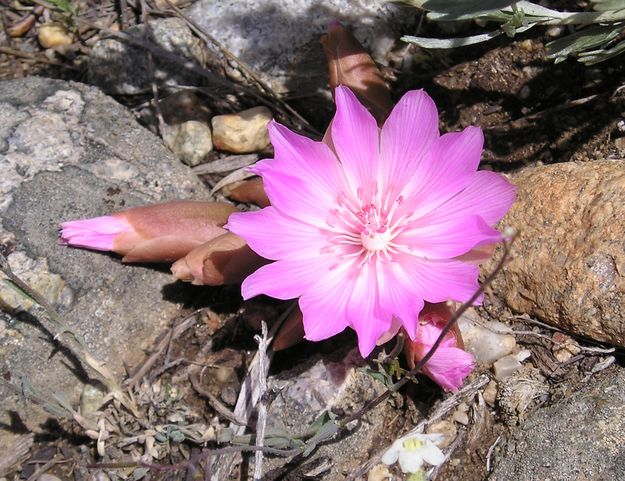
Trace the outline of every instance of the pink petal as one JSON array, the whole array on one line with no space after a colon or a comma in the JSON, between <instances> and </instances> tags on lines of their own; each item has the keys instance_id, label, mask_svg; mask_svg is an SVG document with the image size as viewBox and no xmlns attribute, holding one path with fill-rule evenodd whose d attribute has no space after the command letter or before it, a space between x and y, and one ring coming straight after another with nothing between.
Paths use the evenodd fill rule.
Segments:
<instances>
[{"instance_id":1,"label":"pink petal","mask_svg":"<svg viewBox=\"0 0 625 481\"><path fill-rule=\"evenodd\" d=\"M258 211L232 214L229 218L228 223L225 228L245 239L252 250L264 258L275 260L304 256L308 258L317 254L326 244L327 238L319 228L284 215L274 207L268 207Z\"/></svg>"},{"instance_id":2,"label":"pink petal","mask_svg":"<svg viewBox=\"0 0 625 481\"><path fill-rule=\"evenodd\" d=\"M416 255L432 259L446 259L455 257L466 253L476 246L485 243L495 243L501 240L501 234L496 230L488 226L480 216L458 216L446 215L446 204L433 212L422 218L415 221L404 231L393 240L395 244L407 246Z\"/></svg>"},{"instance_id":3,"label":"pink petal","mask_svg":"<svg viewBox=\"0 0 625 481\"><path fill-rule=\"evenodd\" d=\"M402 326L402 321L396 317L394 315L391 322L391 325L387 331L377 340L376 344L379 346L384 344L389 341L397 335Z\"/></svg>"},{"instance_id":4,"label":"pink petal","mask_svg":"<svg viewBox=\"0 0 625 481\"><path fill-rule=\"evenodd\" d=\"M103 216L101 217L65 222L61 224L60 242L71 246L103 251L108 251L112 250L114 239L120 233L132 231L132 228L124 219L113 216Z\"/></svg>"},{"instance_id":5,"label":"pink petal","mask_svg":"<svg viewBox=\"0 0 625 481\"><path fill-rule=\"evenodd\" d=\"M403 211L419 216L432 210L455 195L470 184L478 168L483 147L483 135L480 128L469 126L464 131L444 134L435 141L429 155L423 158L419 168L407 183L404 195Z\"/></svg>"},{"instance_id":6,"label":"pink petal","mask_svg":"<svg viewBox=\"0 0 625 481\"><path fill-rule=\"evenodd\" d=\"M419 326L418 334L415 341L420 344L425 351L424 355L437 340L446 324L451 317L448 319L439 319L438 316L431 316L436 318L436 320L431 320ZM440 348L448 348L457 347L457 341L455 335L450 332L445 337L441 343Z\"/></svg>"},{"instance_id":7,"label":"pink petal","mask_svg":"<svg viewBox=\"0 0 625 481\"><path fill-rule=\"evenodd\" d=\"M470 263L476 265L480 265L487 261L491 258L495 251L496 245L494 244L482 244L472 249L466 253L460 256L455 257L455 259L466 263Z\"/></svg>"},{"instance_id":8,"label":"pink petal","mask_svg":"<svg viewBox=\"0 0 625 481\"><path fill-rule=\"evenodd\" d=\"M345 171L346 175L354 191L361 187L363 196L368 197L374 188L373 184L377 177L379 145L378 139L379 131L375 119L359 101L349 88L339 85L335 90L335 99L337 110L331 126L332 132L332 142Z\"/></svg>"},{"instance_id":9,"label":"pink petal","mask_svg":"<svg viewBox=\"0 0 625 481\"><path fill-rule=\"evenodd\" d=\"M263 266L245 279L241 287L242 296L246 300L261 294L284 300L299 297L321 280L330 270L331 262L316 258L308 258L304 259L282 260Z\"/></svg>"},{"instance_id":10,"label":"pink petal","mask_svg":"<svg viewBox=\"0 0 625 481\"><path fill-rule=\"evenodd\" d=\"M419 315L424 306L423 298L419 298L411 279L397 262L390 262L381 266L382 273L378 278L380 304L383 309L390 312L399 319L404 328L411 339L416 337Z\"/></svg>"},{"instance_id":11,"label":"pink petal","mask_svg":"<svg viewBox=\"0 0 625 481\"><path fill-rule=\"evenodd\" d=\"M428 361L424 367L423 371L438 384L444 389L448 391L457 391L462 385L466 377L470 374L474 367L475 363L473 356L469 353L459 348L440 347Z\"/></svg>"},{"instance_id":12,"label":"pink petal","mask_svg":"<svg viewBox=\"0 0 625 481\"><path fill-rule=\"evenodd\" d=\"M303 321L306 339L313 341L323 340L342 332L348 325L346 314L347 304L352 293L353 283L347 276L349 265L343 264L333 269L316 284L303 294L299 300L299 305L303 315Z\"/></svg>"},{"instance_id":13,"label":"pink petal","mask_svg":"<svg viewBox=\"0 0 625 481\"><path fill-rule=\"evenodd\" d=\"M399 258L399 263L413 284L415 290L421 299L431 303L443 302L449 300L453 300L461 302L467 301L479 289L478 281L479 267L454 260L430 260L406 255ZM481 302L481 296L477 302Z\"/></svg>"},{"instance_id":14,"label":"pink petal","mask_svg":"<svg viewBox=\"0 0 625 481\"><path fill-rule=\"evenodd\" d=\"M495 225L506 213L514 201L516 194L516 187L500 174L487 171L478 171L468 186L455 196L444 203L439 212L444 213L449 216L478 215L483 218L488 225ZM444 219L445 214L441 215Z\"/></svg>"},{"instance_id":15,"label":"pink petal","mask_svg":"<svg viewBox=\"0 0 625 481\"><path fill-rule=\"evenodd\" d=\"M415 172L421 168L421 163L426 161L433 143L439 137L437 109L432 99L422 90L413 90L404 94L392 111L381 130L380 144L381 160L384 164L381 174L387 189L392 191L401 190Z\"/></svg>"},{"instance_id":16,"label":"pink petal","mask_svg":"<svg viewBox=\"0 0 625 481\"><path fill-rule=\"evenodd\" d=\"M347 317L350 324L357 333L359 351L363 357L367 357L375 347L378 340L391 327L392 313L383 309L380 304L378 294L376 263L367 263L358 272L353 289L352 295L347 306Z\"/></svg>"},{"instance_id":17,"label":"pink petal","mask_svg":"<svg viewBox=\"0 0 625 481\"><path fill-rule=\"evenodd\" d=\"M339 162L328 146L321 142L317 142L290 131L281 125L271 121L269 128L270 137L275 150L275 158L258 162L251 170L263 178L263 187L273 206L290 215L320 226L324 224L329 211L333 208L338 195L346 189L346 180Z\"/></svg>"}]
</instances>

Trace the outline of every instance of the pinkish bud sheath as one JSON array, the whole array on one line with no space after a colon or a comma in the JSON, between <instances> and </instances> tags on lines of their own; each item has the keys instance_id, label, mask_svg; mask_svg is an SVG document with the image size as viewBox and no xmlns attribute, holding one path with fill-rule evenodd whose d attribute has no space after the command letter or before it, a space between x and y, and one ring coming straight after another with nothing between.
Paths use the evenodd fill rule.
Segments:
<instances>
[{"instance_id":1,"label":"pinkish bud sheath","mask_svg":"<svg viewBox=\"0 0 625 481\"><path fill-rule=\"evenodd\" d=\"M183 257L196 247L226 232L222 227L226 222L230 214L236 210L232 205L225 203L182 201L164 203L134 208L108 216L62 223L61 242L72 246L100 250L109 250L123 255L122 262L163 262L172 261Z\"/></svg>"},{"instance_id":2,"label":"pinkish bud sheath","mask_svg":"<svg viewBox=\"0 0 625 481\"><path fill-rule=\"evenodd\" d=\"M244 239L232 233L225 233L192 250L184 257L173 264L171 270L175 278L197 285L218 285L238 283L267 262L248 247Z\"/></svg>"},{"instance_id":3,"label":"pinkish bud sheath","mask_svg":"<svg viewBox=\"0 0 625 481\"><path fill-rule=\"evenodd\" d=\"M462 341L458 331L450 331L433 355L424 366L423 373L429 377L447 391L457 391L462 385L465 379L473 370L475 363L473 356L461 348ZM409 367L412 368L427 355L441 333L446 323L451 317L451 310L444 304L426 304L420 316L420 323L414 340L407 339L404 345L404 351L407 358Z\"/></svg>"},{"instance_id":4,"label":"pinkish bud sheath","mask_svg":"<svg viewBox=\"0 0 625 481\"><path fill-rule=\"evenodd\" d=\"M393 107L388 87L374 61L354 36L338 22L334 21L329 25L327 34L322 37L321 42L326 54L330 78L330 85L332 93L338 85L348 86L358 97L374 116L379 124L383 123Z\"/></svg>"}]
</instances>

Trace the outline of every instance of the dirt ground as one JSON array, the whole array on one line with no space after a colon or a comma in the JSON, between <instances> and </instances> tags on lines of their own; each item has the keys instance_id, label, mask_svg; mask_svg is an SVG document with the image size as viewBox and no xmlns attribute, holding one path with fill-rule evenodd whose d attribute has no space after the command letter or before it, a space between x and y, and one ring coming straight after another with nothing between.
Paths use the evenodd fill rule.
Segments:
<instances>
[{"instance_id":1,"label":"dirt ground","mask_svg":"<svg viewBox=\"0 0 625 481\"><path fill-rule=\"evenodd\" d=\"M469 125L478 125L484 129L486 141L482 167L507 173L529 165L625 157L625 132L619 126L625 118L625 63L622 56L589 68L571 59L556 65L545 57L545 44L562 31L536 28L514 39L502 38L470 48L432 52L400 45L383 68L396 98L410 88L423 87L433 96L440 110L442 131L455 131ZM207 399L207 392L229 408L235 404L242 378L256 346L252 336L260 318L276 317L279 307L274 301L260 301L241 307L235 288L227 287L207 299L202 290L195 288L198 301L187 306L172 326L183 326L171 342L161 345L158 360L145 371L150 384L161 386L160 392L141 387L150 421L155 422L176 412L174 390L186 390L186 411L177 414L206 420L216 415ZM88 44L66 51L64 55L47 53L37 44L34 30L21 37L12 39L0 53L0 79L36 75L85 81L84 60L89 49ZM516 427L501 411L483 409L483 418L478 430L468 433L469 442L455 454L439 475L440 480L477 481L485 478L488 452L499 436ZM94 444L74 426L51 423L48 434L37 437L28 459L47 461L60 451L66 458L92 458L93 451L79 446ZM586 358L556 373L549 363L552 346L529 336L517 340L545 362L538 366L552 385L551 397L555 399L592 367L593 361ZM426 380L416 389L413 385L401 393L405 400L396 429L400 431L443 396L433 384ZM354 342L353 336L346 334L339 339L317 344L307 343L278 354L272 368L274 374L305 360L314 353L331 354L337 344ZM63 479L88 479L86 474L75 471L72 463L60 463L49 467L47 472ZM189 456L193 448L181 445L172 449L169 458L172 463ZM197 377L197 386L177 386L176 382L190 374ZM27 480L40 464L25 464L19 475ZM423 35L435 36L438 26L425 23ZM131 108L147 99L117 99ZM5 28L10 9L9 0L2 0ZM215 366L200 375L195 364ZM461 26L463 36L472 33L476 26ZM156 479L170 479L170 474L160 472ZM114 11L113 2L98 2ZM127 21L140 21L129 14ZM316 128L323 132L325 125L318 124ZM360 453L365 463L368 453ZM210 340L212 350L204 349ZM289 479L285 475L274 479ZM233 300L224 304L224 298Z\"/></svg>"}]
</instances>

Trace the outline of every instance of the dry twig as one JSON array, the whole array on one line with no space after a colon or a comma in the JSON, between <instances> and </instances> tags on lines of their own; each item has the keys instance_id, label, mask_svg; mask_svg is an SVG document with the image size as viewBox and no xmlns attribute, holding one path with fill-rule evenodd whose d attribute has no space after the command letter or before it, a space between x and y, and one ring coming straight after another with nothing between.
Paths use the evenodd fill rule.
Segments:
<instances>
[{"instance_id":1,"label":"dry twig","mask_svg":"<svg viewBox=\"0 0 625 481\"><path fill-rule=\"evenodd\" d=\"M257 420L255 442L256 446L263 447L267 417L267 406L264 397L267 387L267 381L266 377L269 368L265 368L269 361L267 356L268 340L267 324L263 320L261 323L261 336L254 336L259 345L258 353L259 363L258 375L259 399L257 410L258 414ZM263 452L262 449L255 452L255 461L253 477L254 481L262 481Z\"/></svg>"}]
</instances>

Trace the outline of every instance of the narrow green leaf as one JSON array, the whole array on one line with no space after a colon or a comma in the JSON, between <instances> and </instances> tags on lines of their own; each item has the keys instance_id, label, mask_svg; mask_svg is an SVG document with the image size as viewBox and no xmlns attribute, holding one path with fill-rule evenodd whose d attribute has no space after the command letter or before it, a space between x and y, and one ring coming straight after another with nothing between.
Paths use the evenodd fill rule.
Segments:
<instances>
[{"instance_id":1,"label":"narrow green leaf","mask_svg":"<svg viewBox=\"0 0 625 481\"><path fill-rule=\"evenodd\" d=\"M434 49L447 49L461 47L481 43L492 39L502 34L503 30L497 30L497 31L461 38L439 39L411 36L405 36L400 39L403 41L415 44L423 48Z\"/></svg>"},{"instance_id":2,"label":"narrow green leaf","mask_svg":"<svg viewBox=\"0 0 625 481\"><path fill-rule=\"evenodd\" d=\"M581 52L607 44L619 36L623 28L623 23L615 25L590 27L558 39L551 42L546 45L549 58L564 58L570 55L576 55Z\"/></svg>"},{"instance_id":3,"label":"narrow green leaf","mask_svg":"<svg viewBox=\"0 0 625 481\"><path fill-rule=\"evenodd\" d=\"M421 5L425 10L447 14L452 16L465 15L477 15L494 10L500 10L513 4L517 0L465 0L461 1L455 0L427 0Z\"/></svg>"},{"instance_id":4,"label":"narrow green leaf","mask_svg":"<svg viewBox=\"0 0 625 481\"><path fill-rule=\"evenodd\" d=\"M593 6L594 10L599 11L614 11L618 10L625 9L625 0L593 0Z\"/></svg>"},{"instance_id":5,"label":"narrow green leaf","mask_svg":"<svg viewBox=\"0 0 625 481\"><path fill-rule=\"evenodd\" d=\"M599 50L588 52L584 52L579 55L579 61L587 65L593 65L609 59L621 54L621 53L625 52L625 41L621 41L613 47L607 50Z\"/></svg>"}]
</instances>

